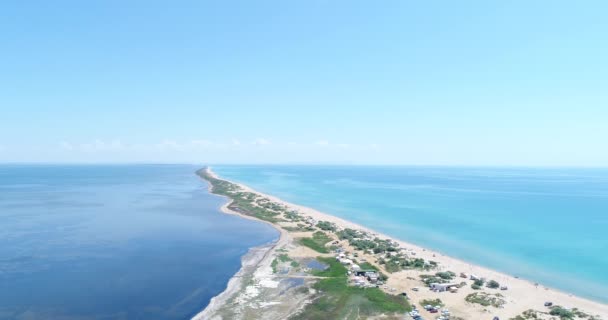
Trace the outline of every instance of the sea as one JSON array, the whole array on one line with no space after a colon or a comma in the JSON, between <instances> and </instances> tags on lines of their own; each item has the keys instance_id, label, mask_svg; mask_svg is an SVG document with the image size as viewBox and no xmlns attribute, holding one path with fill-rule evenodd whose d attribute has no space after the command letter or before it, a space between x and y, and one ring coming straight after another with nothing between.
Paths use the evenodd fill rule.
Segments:
<instances>
[{"instance_id":1,"label":"sea","mask_svg":"<svg viewBox=\"0 0 608 320\"><path fill-rule=\"evenodd\" d=\"M59 319L63 320L132 319L188 319L206 307L211 298L224 290L229 279L239 270L242 256L252 247L275 241L278 237L277 231L265 224L221 213L218 208L227 200L208 193L207 184L194 173L202 166L190 165L0 165L0 319Z\"/></svg>"},{"instance_id":2,"label":"sea","mask_svg":"<svg viewBox=\"0 0 608 320\"><path fill-rule=\"evenodd\" d=\"M554 288L604 303L608 302L608 197L608 168L530 168L462 167L382 166L283 166L276 165L256 166L216 165L211 168L222 177L248 185L260 191L352 221L393 237L475 264L487 267Z\"/></svg>"}]
</instances>

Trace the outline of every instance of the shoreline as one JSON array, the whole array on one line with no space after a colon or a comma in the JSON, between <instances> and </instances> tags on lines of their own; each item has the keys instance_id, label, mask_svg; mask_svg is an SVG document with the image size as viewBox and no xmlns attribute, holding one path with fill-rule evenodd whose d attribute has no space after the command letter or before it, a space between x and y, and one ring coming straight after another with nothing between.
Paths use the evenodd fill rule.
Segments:
<instances>
[{"instance_id":1,"label":"shoreline","mask_svg":"<svg viewBox=\"0 0 608 320\"><path fill-rule=\"evenodd\" d=\"M526 310L532 305L542 304L542 301L550 301L568 307L576 307L604 317L608 317L608 305L601 302L577 296L538 284L526 279L520 278L448 256L443 253L425 248L381 233L353 222L307 207L291 203L274 196L257 191L244 184L224 179L220 177L208 167L204 169L207 174L215 178L229 182L237 186L246 192L250 192L300 212L318 221L328 221L344 228L349 228L364 231L379 238L388 239L397 243L402 247L413 253L418 257L439 262L440 270L455 270L499 280L509 286L510 293L515 293L516 298L509 300L511 307L517 310L516 315ZM388 284L404 290L416 284L395 272L391 277ZM244 218L260 221L267 223L280 232L282 238L287 232L275 224L232 211L228 207L231 201L228 197L229 201L220 209L225 213L238 215Z\"/></svg>"},{"instance_id":2,"label":"shoreline","mask_svg":"<svg viewBox=\"0 0 608 320\"><path fill-rule=\"evenodd\" d=\"M229 279L225 290L212 298L204 309L190 319L194 320L202 320L207 319L219 309L239 290L242 283L243 276L247 273L247 270L252 269L259 265L262 261L276 245L276 241L271 243L255 247L250 248L246 254L241 259L241 267L238 272Z\"/></svg>"},{"instance_id":3,"label":"shoreline","mask_svg":"<svg viewBox=\"0 0 608 320\"><path fill-rule=\"evenodd\" d=\"M269 225L279 233L279 237L272 242L249 248L248 252L241 257L241 267L228 281L226 288L217 295L212 298L204 309L192 317L191 320L202 320L209 319L218 310L225 305L230 298L239 291L242 284L243 276L249 271L254 270L266 260L268 260L274 250L278 247L285 244L289 239L288 233L270 222L261 220L254 217L248 216L232 210L229 207L233 200L226 196L216 194L212 192L212 185L203 179L208 185L208 193L224 198L226 201L219 209L223 214L235 215L241 218L263 223ZM207 168L207 173L216 177L218 177Z\"/></svg>"}]
</instances>

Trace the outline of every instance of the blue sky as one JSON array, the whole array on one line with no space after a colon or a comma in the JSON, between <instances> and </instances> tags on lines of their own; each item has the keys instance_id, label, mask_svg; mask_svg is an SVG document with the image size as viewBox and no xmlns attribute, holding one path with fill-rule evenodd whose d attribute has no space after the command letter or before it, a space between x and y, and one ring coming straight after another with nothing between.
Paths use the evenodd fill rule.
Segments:
<instances>
[{"instance_id":1,"label":"blue sky","mask_svg":"<svg viewBox=\"0 0 608 320\"><path fill-rule=\"evenodd\" d=\"M608 162L608 39L607 4L602 1L306 1L3 1L0 5L0 112L0 162L189 162L234 163L347 163L457 165L605 166Z\"/></svg>"}]
</instances>

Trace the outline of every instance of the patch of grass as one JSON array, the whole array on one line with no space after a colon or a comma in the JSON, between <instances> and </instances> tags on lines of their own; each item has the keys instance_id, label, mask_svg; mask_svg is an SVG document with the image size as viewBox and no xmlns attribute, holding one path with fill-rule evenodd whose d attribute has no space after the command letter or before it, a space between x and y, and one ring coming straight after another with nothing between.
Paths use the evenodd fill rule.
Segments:
<instances>
[{"instance_id":1,"label":"patch of grass","mask_svg":"<svg viewBox=\"0 0 608 320\"><path fill-rule=\"evenodd\" d=\"M556 306L552 307L549 313L550 315L557 316L561 319L563 320L568 319L573 319L575 316L574 312L560 306Z\"/></svg>"},{"instance_id":2,"label":"patch of grass","mask_svg":"<svg viewBox=\"0 0 608 320\"><path fill-rule=\"evenodd\" d=\"M516 317L508 319L511 320L528 320L535 319L533 320L542 319L542 315L546 313L530 309L525 311L520 315L517 315Z\"/></svg>"},{"instance_id":3,"label":"patch of grass","mask_svg":"<svg viewBox=\"0 0 608 320\"><path fill-rule=\"evenodd\" d=\"M288 256L288 255L283 253L274 258L272 262L271 261L271 265L273 272L273 273L277 273L279 271L277 269L279 264L285 262L290 262L291 267L295 267L299 266L299 264Z\"/></svg>"},{"instance_id":4,"label":"patch of grass","mask_svg":"<svg viewBox=\"0 0 608 320\"><path fill-rule=\"evenodd\" d=\"M536 310L529 309L523 312L522 314L510 319L511 320L532 320L545 319L548 315L557 316L561 320L586 319L584 320L598 320L602 319L598 316L593 316L581 311L577 308L569 309L564 308L560 306L554 306L550 308L549 312L543 312ZM555 319L552 316L551 319Z\"/></svg>"},{"instance_id":5,"label":"patch of grass","mask_svg":"<svg viewBox=\"0 0 608 320\"><path fill-rule=\"evenodd\" d=\"M273 259L273 260L271 264L271 267L273 271L273 273L277 273L277 269L278 265L279 262L277 258Z\"/></svg>"},{"instance_id":6,"label":"patch of grass","mask_svg":"<svg viewBox=\"0 0 608 320\"><path fill-rule=\"evenodd\" d=\"M312 274L328 277L319 281L314 285L315 289L320 293L318 298L312 303L306 306L299 314L295 315L292 319L300 320L307 319L317 319L321 320L332 319L358 319L380 314L388 314L403 313L411 310L411 306L403 296L390 295L377 288L365 288L350 286L347 284L346 268L334 259L330 258L318 258L319 261L329 266L329 268L323 271L316 271Z\"/></svg>"},{"instance_id":7,"label":"patch of grass","mask_svg":"<svg viewBox=\"0 0 608 320\"><path fill-rule=\"evenodd\" d=\"M312 274L316 276L327 277L346 277L347 273L346 267L339 262L334 258L326 257L318 257L316 260L328 266L325 270L312 270Z\"/></svg>"},{"instance_id":8,"label":"patch of grass","mask_svg":"<svg viewBox=\"0 0 608 320\"><path fill-rule=\"evenodd\" d=\"M419 302L422 307L429 305L433 306L438 306L443 307L444 305L444 303L439 299L424 299Z\"/></svg>"},{"instance_id":9,"label":"patch of grass","mask_svg":"<svg viewBox=\"0 0 608 320\"><path fill-rule=\"evenodd\" d=\"M362 262L364 263L360 263L359 265L362 271L363 270L374 270L378 271L378 269L377 267L373 265L368 262Z\"/></svg>"},{"instance_id":10,"label":"patch of grass","mask_svg":"<svg viewBox=\"0 0 608 320\"><path fill-rule=\"evenodd\" d=\"M320 253L329 253L328 248L324 245L331 241L331 239L328 235L323 232L318 231L313 234L313 237L309 238L301 238L300 241L301 244L314 250Z\"/></svg>"},{"instance_id":11,"label":"patch of grass","mask_svg":"<svg viewBox=\"0 0 608 320\"><path fill-rule=\"evenodd\" d=\"M502 307L506 302L501 294L490 294L483 292L479 292L475 293L468 294L465 300L466 302L479 304L483 306L492 306L498 308Z\"/></svg>"}]
</instances>

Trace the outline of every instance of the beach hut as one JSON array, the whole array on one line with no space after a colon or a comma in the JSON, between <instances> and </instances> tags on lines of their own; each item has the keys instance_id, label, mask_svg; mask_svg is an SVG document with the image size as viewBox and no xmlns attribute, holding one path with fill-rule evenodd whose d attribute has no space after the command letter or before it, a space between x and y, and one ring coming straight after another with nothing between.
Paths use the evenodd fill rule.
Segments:
<instances>
[{"instance_id":1,"label":"beach hut","mask_svg":"<svg viewBox=\"0 0 608 320\"><path fill-rule=\"evenodd\" d=\"M458 285L457 284L449 283L432 283L430 286L431 289L435 291L442 292L450 290L451 292L452 288L453 288L457 290Z\"/></svg>"},{"instance_id":2,"label":"beach hut","mask_svg":"<svg viewBox=\"0 0 608 320\"><path fill-rule=\"evenodd\" d=\"M374 272L367 272L366 275L368 280L372 283L377 283L379 278L379 277L378 273Z\"/></svg>"}]
</instances>

